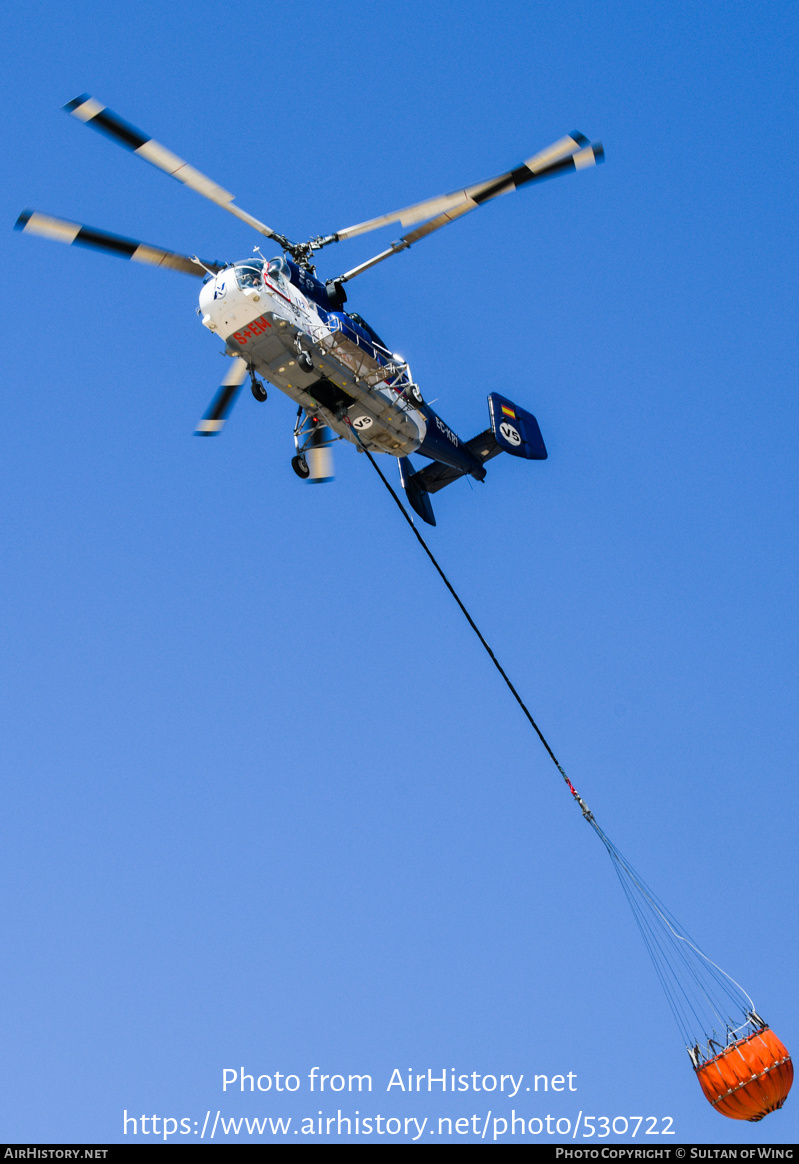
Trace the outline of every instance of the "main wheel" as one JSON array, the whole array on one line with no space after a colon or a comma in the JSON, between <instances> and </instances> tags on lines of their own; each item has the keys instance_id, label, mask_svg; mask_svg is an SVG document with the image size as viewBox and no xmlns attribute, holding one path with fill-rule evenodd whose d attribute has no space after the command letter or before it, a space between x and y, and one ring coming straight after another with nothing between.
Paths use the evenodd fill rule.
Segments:
<instances>
[{"instance_id":1,"label":"main wheel","mask_svg":"<svg viewBox=\"0 0 799 1164\"><path fill-rule=\"evenodd\" d=\"M424 402L421 392L416 385L411 385L406 391L406 395L412 405L418 408L422 406Z\"/></svg>"},{"instance_id":2,"label":"main wheel","mask_svg":"<svg viewBox=\"0 0 799 1164\"><path fill-rule=\"evenodd\" d=\"M265 402L267 399L267 392L263 384L254 378L251 382L251 391L254 398L260 402Z\"/></svg>"},{"instance_id":3,"label":"main wheel","mask_svg":"<svg viewBox=\"0 0 799 1164\"><path fill-rule=\"evenodd\" d=\"M297 364L302 371L308 373L313 370L313 361L309 353L303 350L298 353L297 360Z\"/></svg>"},{"instance_id":4,"label":"main wheel","mask_svg":"<svg viewBox=\"0 0 799 1164\"><path fill-rule=\"evenodd\" d=\"M302 480L307 480L310 474L310 469L303 454L300 454L292 458L291 464L294 471Z\"/></svg>"}]
</instances>

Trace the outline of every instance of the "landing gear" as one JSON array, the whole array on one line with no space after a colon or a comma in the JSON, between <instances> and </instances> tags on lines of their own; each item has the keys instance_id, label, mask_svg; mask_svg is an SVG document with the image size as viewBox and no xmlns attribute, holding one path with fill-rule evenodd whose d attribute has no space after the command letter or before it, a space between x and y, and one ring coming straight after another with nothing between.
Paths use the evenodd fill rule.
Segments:
<instances>
[{"instance_id":1,"label":"landing gear","mask_svg":"<svg viewBox=\"0 0 799 1164\"><path fill-rule=\"evenodd\" d=\"M405 396L414 407L419 408L424 404L424 401L421 392L416 384L410 384L405 390Z\"/></svg>"},{"instance_id":2,"label":"landing gear","mask_svg":"<svg viewBox=\"0 0 799 1164\"><path fill-rule=\"evenodd\" d=\"M267 392L262 382L258 380L252 368L249 369L251 384L251 391L254 398L261 403L267 401Z\"/></svg>"},{"instance_id":3,"label":"landing gear","mask_svg":"<svg viewBox=\"0 0 799 1164\"><path fill-rule=\"evenodd\" d=\"M297 334L294 345L297 355L297 365L302 372L309 373L313 371L313 362L311 354L302 346L301 336ZM306 342L310 342L307 337L304 337Z\"/></svg>"},{"instance_id":4,"label":"landing gear","mask_svg":"<svg viewBox=\"0 0 799 1164\"><path fill-rule=\"evenodd\" d=\"M306 413L301 406L298 411L294 429L294 438L296 453L291 462L294 472L303 480L314 482L325 482L333 479L333 460L330 446L335 438L322 416L312 413Z\"/></svg>"}]
</instances>

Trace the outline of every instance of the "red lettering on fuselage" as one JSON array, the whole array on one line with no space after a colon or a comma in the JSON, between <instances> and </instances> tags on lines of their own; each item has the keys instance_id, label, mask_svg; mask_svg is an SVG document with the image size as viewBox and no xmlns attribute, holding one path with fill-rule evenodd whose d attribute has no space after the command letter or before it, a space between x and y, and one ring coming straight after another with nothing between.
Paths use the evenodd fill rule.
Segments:
<instances>
[{"instance_id":1,"label":"red lettering on fuselage","mask_svg":"<svg viewBox=\"0 0 799 1164\"><path fill-rule=\"evenodd\" d=\"M241 345L246 345L248 339L253 339L263 333L267 328L271 328L272 324L263 316L261 316L239 332L234 333L233 337L236 342Z\"/></svg>"}]
</instances>

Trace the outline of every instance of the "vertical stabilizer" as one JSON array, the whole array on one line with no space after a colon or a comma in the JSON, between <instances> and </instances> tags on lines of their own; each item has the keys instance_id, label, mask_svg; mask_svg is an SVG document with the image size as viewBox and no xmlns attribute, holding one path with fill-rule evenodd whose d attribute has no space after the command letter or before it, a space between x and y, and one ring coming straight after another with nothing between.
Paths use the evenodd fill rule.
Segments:
<instances>
[{"instance_id":1,"label":"vertical stabilizer","mask_svg":"<svg viewBox=\"0 0 799 1164\"><path fill-rule=\"evenodd\" d=\"M398 458L401 483L412 508L427 524L435 526L436 522L428 492L414 471L410 458Z\"/></svg>"}]
</instances>

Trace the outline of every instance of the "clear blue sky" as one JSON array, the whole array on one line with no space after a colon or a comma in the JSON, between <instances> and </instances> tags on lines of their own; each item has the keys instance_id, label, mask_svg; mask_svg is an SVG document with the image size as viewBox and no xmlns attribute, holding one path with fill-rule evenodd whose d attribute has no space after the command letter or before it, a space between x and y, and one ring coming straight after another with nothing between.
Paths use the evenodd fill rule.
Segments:
<instances>
[{"instance_id":1,"label":"clear blue sky","mask_svg":"<svg viewBox=\"0 0 799 1164\"><path fill-rule=\"evenodd\" d=\"M796 1052L796 421L796 18L791 6L730 3L365 3L62 5L34 0L4 21L6 346L2 527L2 994L6 1009L0 1082L0 1138L11 1142L123 1141L122 1117L292 1116L292 1133L304 1115L452 1116L672 1116L676 1143L799 1141L798 1097L758 1126L724 1120L705 1103L607 857L363 457L340 447L334 484L310 488L291 473L293 406L274 389L264 406L245 393L219 441L191 436L226 367L197 317L193 280L11 232L24 206L209 258L244 258L259 239L242 225L58 110L86 90L236 193L239 204L294 239L326 232L504 170L575 127L606 144L607 165L501 199L353 282L349 302L409 361L424 394L464 439L487 426L486 393L496 389L537 414L550 454L548 462L493 461L485 486L461 482L438 495L431 542L599 822L710 954L743 984L783 1041ZM577 1076L575 1094L405 1095L384 1090L394 1069ZM300 1076L296 1095L222 1093L224 1067ZM397 228L325 251L319 273L335 276L389 243ZM310 1096L307 1073L371 1073L371 1096Z\"/></svg>"}]
</instances>

